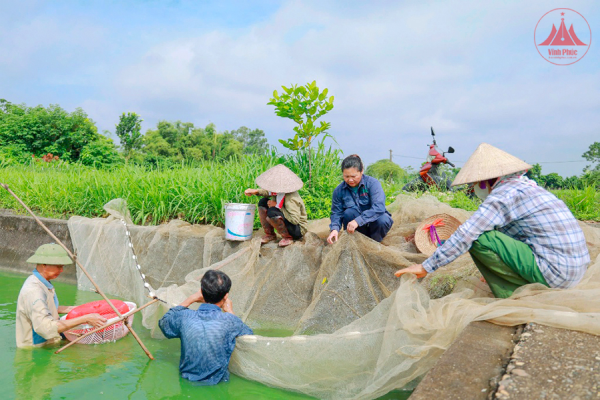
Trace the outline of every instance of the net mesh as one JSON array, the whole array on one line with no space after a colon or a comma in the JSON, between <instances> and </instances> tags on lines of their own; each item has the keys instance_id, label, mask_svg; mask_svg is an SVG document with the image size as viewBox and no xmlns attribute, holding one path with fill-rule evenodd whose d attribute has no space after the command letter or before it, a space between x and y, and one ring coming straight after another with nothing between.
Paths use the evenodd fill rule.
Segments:
<instances>
[{"instance_id":1,"label":"net mesh","mask_svg":"<svg viewBox=\"0 0 600 400\"><path fill-rule=\"evenodd\" d=\"M518 290L511 299L494 299L486 285L479 281L479 274L468 254L419 281L412 274L399 279L394 276L395 270L426 260L410 240L419 222L432 214L447 213L464 222L471 213L441 203L432 197L412 198L401 195L389 208L395 223L381 245L359 234L342 234L336 245L327 245L323 239L328 233L328 220L312 221L304 240L280 249L273 243L260 247L260 232L249 242L227 242L222 228L194 225L179 221L152 227L131 226L132 239L142 269L156 294L168 304L158 303L143 310L143 322L155 338L163 337L156 323L172 304L177 304L200 289L200 279L207 269L220 269L231 277L233 284L230 294L235 312L253 329L284 329L295 334L289 337L248 336L239 338L230 363L230 370L237 375L272 386L300 392L320 398L375 398L397 388L409 387L433 365L466 325L472 321L485 320L504 325L514 325L534 321L542 324L600 334L600 258L600 230L581 223L593 261L582 283L573 289L558 290L532 284ZM71 237L79 258L104 291L142 304L148 301L117 214L104 219L70 218L69 223ZM78 275L79 289L93 289L87 277ZM124 206L111 208L125 210Z\"/></svg>"}]
</instances>

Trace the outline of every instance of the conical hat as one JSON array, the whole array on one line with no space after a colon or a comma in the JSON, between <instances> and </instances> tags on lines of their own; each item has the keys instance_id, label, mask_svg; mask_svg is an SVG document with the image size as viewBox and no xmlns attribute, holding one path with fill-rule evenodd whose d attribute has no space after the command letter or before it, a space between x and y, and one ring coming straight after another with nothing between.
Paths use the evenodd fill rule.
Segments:
<instances>
[{"instance_id":1,"label":"conical hat","mask_svg":"<svg viewBox=\"0 0 600 400\"><path fill-rule=\"evenodd\" d=\"M433 224L436 220L441 219L442 224L438 226L436 224L436 231L440 240L444 241L450 238L450 237L458 228L462 224L459 220L447 214L436 214L425 219L416 229L414 238L417 249L427 256L431 256L438 247L437 243L432 242L429 229L423 229L427 226Z\"/></svg>"},{"instance_id":2,"label":"conical hat","mask_svg":"<svg viewBox=\"0 0 600 400\"><path fill-rule=\"evenodd\" d=\"M532 168L532 166L517 158L487 143L481 143L461 169L457 175L451 186L459 185L477 182L499 177Z\"/></svg>"},{"instance_id":3,"label":"conical hat","mask_svg":"<svg viewBox=\"0 0 600 400\"><path fill-rule=\"evenodd\" d=\"M258 176L255 181L258 186L267 191L277 193L291 193L300 190L303 186L303 182L297 175L284 165L280 164L273 167Z\"/></svg>"}]
</instances>

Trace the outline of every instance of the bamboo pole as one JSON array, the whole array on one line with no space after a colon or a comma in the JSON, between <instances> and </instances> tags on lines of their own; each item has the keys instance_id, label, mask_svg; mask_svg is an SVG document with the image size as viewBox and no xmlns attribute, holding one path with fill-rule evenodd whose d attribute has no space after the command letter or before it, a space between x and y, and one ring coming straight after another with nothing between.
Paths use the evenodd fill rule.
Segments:
<instances>
[{"instance_id":1,"label":"bamboo pole","mask_svg":"<svg viewBox=\"0 0 600 400\"><path fill-rule=\"evenodd\" d=\"M102 326L94 329L86 333L72 341L56 351L55 350L55 354L58 354L67 348L75 344L86 337L101 330L113 325L124 320L130 316L140 311L150 305L158 301L158 299L154 299L140 307L130 311L117 318L117 319Z\"/></svg>"},{"instance_id":2,"label":"bamboo pole","mask_svg":"<svg viewBox=\"0 0 600 400\"><path fill-rule=\"evenodd\" d=\"M104 299L117 315L118 317L122 317L121 313L117 309L97 285L93 279L77 258L44 224L22 200L4 183L0 183L0 185L12 195L32 216L38 224L41 227L62 247L75 262L90 281L97 291ZM147 349L129 324L126 324L126 326L150 359L154 359L151 353Z\"/></svg>"}]
</instances>

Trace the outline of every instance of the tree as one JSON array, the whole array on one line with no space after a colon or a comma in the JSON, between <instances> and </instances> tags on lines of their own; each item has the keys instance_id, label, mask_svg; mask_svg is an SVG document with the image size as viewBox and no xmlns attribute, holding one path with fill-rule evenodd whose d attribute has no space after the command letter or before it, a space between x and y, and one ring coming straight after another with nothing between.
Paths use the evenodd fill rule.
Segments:
<instances>
[{"instance_id":1,"label":"tree","mask_svg":"<svg viewBox=\"0 0 600 400\"><path fill-rule=\"evenodd\" d=\"M63 160L75 162L79 160L83 148L88 144L98 139L99 134L94 123L82 109L78 108L74 111L69 113L57 105L29 107L24 104L17 105L0 98L0 146L14 145L31 155L41 156L43 154L51 153L59 156Z\"/></svg>"},{"instance_id":2,"label":"tree","mask_svg":"<svg viewBox=\"0 0 600 400\"><path fill-rule=\"evenodd\" d=\"M269 148L267 140L263 131L259 129L250 130L249 128L243 126L230 132L236 140L243 144L243 154L258 155L262 155L266 154Z\"/></svg>"},{"instance_id":3,"label":"tree","mask_svg":"<svg viewBox=\"0 0 600 400\"><path fill-rule=\"evenodd\" d=\"M127 114L123 113L120 117L119 122L116 126L115 134L119 137L121 145L126 155L126 160L129 159L133 150L139 150L143 143L141 128L141 123L143 120L135 113L128 112Z\"/></svg>"},{"instance_id":4,"label":"tree","mask_svg":"<svg viewBox=\"0 0 600 400\"><path fill-rule=\"evenodd\" d=\"M294 137L286 140L279 140L282 145L290 150L299 151L307 151L309 162L309 181L312 182L311 144L313 139L321 135L328 135L327 132L331 124L328 122L320 121L320 125L316 127L315 122L322 116L333 109L334 96L327 97L328 91L326 87L321 93L316 84L316 80L303 86L293 85L289 88L282 86L284 93L280 96L274 89L273 96L267 104L275 106L275 112L278 116L291 119L298 125L293 128L295 133Z\"/></svg>"},{"instance_id":5,"label":"tree","mask_svg":"<svg viewBox=\"0 0 600 400\"><path fill-rule=\"evenodd\" d=\"M554 189L558 189L562 188L564 183L562 177L556 173L551 173L549 174L544 176L544 186L548 188Z\"/></svg>"},{"instance_id":6,"label":"tree","mask_svg":"<svg viewBox=\"0 0 600 400\"><path fill-rule=\"evenodd\" d=\"M381 180L391 183L398 183L406 176L406 172L398 165L388 159L382 159L368 166L366 170L366 174L374 177Z\"/></svg>"},{"instance_id":7,"label":"tree","mask_svg":"<svg viewBox=\"0 0 600 400\"><path fill-rule=\"evenodd\" d=\"M600 142L595 142L590 145L588 150L581 156L587 160L596 164L595 168L591 165L586 167L586 170L593 170L600 171Z\"/></svg>"},{"instance_id":8,"label":"tree","mask_svg":"<svg viewBox=\"0 0 600 400\"><path fill-rule=\"evenodd\" d=\"M562 188L565 189L581 189L581 183L580 179L576 176L570 176L572 177L564 178Z\"/></svg>"},{"instance_id":9,"label":"tree","mask_svg":"<svg viewBox=\"0 0 600 400\"><path fill-rule=\"evenodd\" d=\"M142 152L160 159L168 159L174 162L179 162L185 160L192 160L196 161L207 160L227 159L242 154L243 144L237 140L233 135L227 132L219 134L214 124L209 124L204 128L197 128L191 123L160 121L156 130L148 130L144 136Z\"/></svg>"},{"instance_id":10,"label":"tree","mask_svg":"<svg viewBox=\"0 0 600 400\"><path fill-rule=\"evenodd\" d=\"M536 181L538 183L542 183L541 181L542 173L541 175L542 167L537 163L533 165L531 169L530 168L526 174L526 176L529 178Z\"/></svg>"},{"instance_id":11,"label":"tree","mask_svg":"<svg viewBox=\"0 0 600 400\"><path fill-rule=\"evenodd\" d=\"M111 139L103 135L99 135L98 139L86 145L81 152L80 162L85 165L96 167L104 167L118 163L122 161L115 145ZM105 130L105 134L109 135L109 132Z\"/></svg>"}]
</instances>

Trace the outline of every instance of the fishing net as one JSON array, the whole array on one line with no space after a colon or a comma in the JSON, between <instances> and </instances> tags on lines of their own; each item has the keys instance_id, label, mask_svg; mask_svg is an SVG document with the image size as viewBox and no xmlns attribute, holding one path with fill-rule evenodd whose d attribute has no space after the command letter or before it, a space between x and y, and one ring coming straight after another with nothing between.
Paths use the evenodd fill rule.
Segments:
<instances>
[{"instance_id":1,"label":"fishing net","mask_svg":"<svg viewBox=\"0 0 600 400\"><path fill-rule=\"evenodd\" d=\"M120 321L85 337L77 342L81 344L99 344L116 341L126 336L129 330L122 321ZM62 316L60 320L66 320L86 315L92 313L97 313L105 317L110 323L112 319L118 318L116 313L106 304L105 300L100 300L81 305L72 310L69 314ZM65 337L71 342L82 336L95 329L92 325L84 324L64 332ZM119 300L111 300L122 315L136 308L136 304L131 302L123 302ZM129 324L133 323L134 313L126 318Z\"/></svg>"},{"instance_id":2,"label":"fishing net","mask_svg":"<svg viewBox=\"0 0 600 400\"><path fill-rule=\"evenodd\" d=\"M472 321L487 320L498 324L513 325L534 321L542 324L600 334L600 259L600 230L582 224L594 262L577 288L566 290L549 289L539 285L529 285L518 290L511 299L494 299L486 285L478 281L480 276L469 255L462 256L449 265L419 281L410 274L399 279L394 276L395 270L426 260L417 250L412 239L419 222L432 215L446 213L464 222L471 213L441 203L432 197L413 198L401 195L389 208L395 223L381 245L360 234L342 234L335 245L327 245L323 239L328 233L328 220L312 221L303 240L283 249L272 243L260 247L260 232L249 242L227 242L222 228L194 225L179 221L152 227L130 226L132 242L151 290L167 303L157 303L143 310L143 323L156 339L163 336L156 324L172 304L178 304L200 288L200 280L207 269L219 269L231 277L233 284L230 294L235 312L253 329L283 329L294 335L275 338L255 335L238 338L229 369L237 375L272 386L305 393L320 398L375 398L397 388L409 387L428 371L466 325ZM79 258L104 291L143 304L148 300L125 237L123 224L119 220L127 208L123 206L106 219L70 218L69 223L71 237ZM92 286L85 276L79 275L78 288L91 290Z\"/></svg>"}]
</instances>

